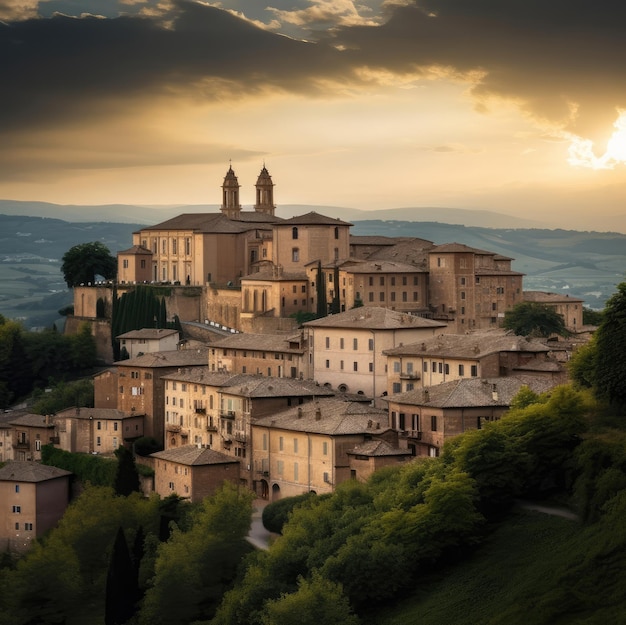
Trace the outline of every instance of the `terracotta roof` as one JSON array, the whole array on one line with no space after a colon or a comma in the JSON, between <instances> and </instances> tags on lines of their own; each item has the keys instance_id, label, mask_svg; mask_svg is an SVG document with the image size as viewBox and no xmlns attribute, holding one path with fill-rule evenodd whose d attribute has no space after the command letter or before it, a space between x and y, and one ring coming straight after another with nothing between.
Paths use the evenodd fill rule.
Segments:
<instances>
[{"instance_id":1,"label":"terracotta roof","mask_svg":"<svg viewBox=\"0 0 626 625\"><path fill-rule=\"evenodd\" d=\"M412 264L383 259L377 260L368 260L358 261L349 261L343 264L341 268L350 273L411 273L427 273L426 269Z\"/></svg>"},{"instance_id":2,"label":"terracotta roof","mask_svg":"<svg viewBox=\"0 0 626 625\"><path fill-rule=\"evenodd\" d=\"M27 427L54 427L54 424L50 422L46 423L46 416L42 415L34 414L30 413L26 413L8 422L13 425L17 425Z\"/></svg>"},{"instance_id":3,"label":"terracotta roof","mask_svg":"<svg viewBox=\"0 0 626 625\"><path fill-rule=\"evenodd\" d=\"M145 328L137 330L133 330L117 336L116 339L158 339L179 334L179 330L160 328Z\"/></svg>"},{"instance_id":4,"label":"terracotta roof","mask_svg":"<svg viewBox=\"0 0 626 625\"><path fill-rule=\"evenodd\" d=\"M267 334L237 333L211 342L211 348L252 350L274 352L282 352L300 354L304 352L304 348L298 348L290 347L291 337L283 335Z\"/></svg>"},{"instance_id":5,"label":"terracotta roof","mask_svg":"<svg viewBox=\"0 0 626 625\"><path fill-rule=\"evenodd\" d=\"M521 276L525 275L524 273L506 269L505 270L494 267L494 268L479 267L474 271L475 275L482 276L492 275L501 276Z\"/></svg>"},{"instance_id":6,"label":"terracotta roof","mask_svg":"<svg viewBox=\"0 0 626 625\"><path fill-rule=\"evenodd\" d=\"M72 475L70 472L53 466L44 465L38 462L28 461L8 461L4 467L0 468L0 481L7 481L30 482L35 483Z\"/></svg>"},{"instance_id":7,"label":"terracotta roof","mask_svg":"<svg viewBox=\"0 0 626 625\"><path fill-rule=\"evenodd\" d=\"M164 380L171 380L192 383L204 384L208 386L226 386L233 378L240 374L236 374L225 372L214 372L210 371L208 365L204 366L185 367L161 377Z\"/></svg>"},{"instance_id":8,"label":"terracotta roof","mask_svg":"<svg viewBox=\"0 0 626 625\"><path fill-rule=\"evenodd\" d=\"M559 294L550 292L536 291L523 291L523 297L524 301L542 303L584 303L584 300L567 294Z\"/></svg>"},{"instance_id":9,"label":"terracotta roof","mask_svg":"<svg viewBox=\"0 0 626 625\"><path fill-rule=\"evenodd\" d=\"M275 272L273 268L268 269L263 267L260 271L246 275L241 278L241 282L250 280L265 281L308 281L307 274L303 271L299 272Z\"/></svg>"},{"instance_id":10,"label":"terracotta roof","mask_svg":"<svg viewBox=\"0 0 626 625\"><path fill-rule=\"evenodd\" d=\"M523 386L527 386L536 393L546 392L555 386L555 383L543 377L527 376L511 376L499 378L464 378L428 387L389 396L384 399L389 402L418 406L428 406L440 408L499 407L508 407L515 396Z\"/></svg>"},{"instance_id":11,"label":"terracotta roof","mask_svg":"<svg viewBox=\"0 0 626 625\"><path fill-rule=\"evenodd\" d=\"M177 367L201 365L208 362L208 348L189 349L162 351L147 353L131 359L118 361L114 364L118 367L132 367L155 368Z\"/></svg>"},{"instance_id":12,"label":"terracotta roof","mask_svg":"<svg viewBox=\"0 0 626 625\"><path fill-rule=\"evenodd\" d=\"M386 246L374 252L368 256L368 260L380 260L385 259L412 264L417 266L426 267L428 257L428 253L434 246L433 242L422 239L413 238L409 239L398 239L397 243L392 247Z\"/></svg>"},{"instance_id":13,"label":"terracotta roof","mask_svg":"<svg viewBox=\"0 0 626 625\"><path fill-rule=\"evenodd\" d=\"M280 226L297 225L331 225L352 226L353 224L338 219L325 216L314 211L312 211L303 215L295 216L291 218L281 221Z\"/></svg>"},{"instance_id":14,"label":"terracotta roof","mask_svg":"<svg viewBox=\"0 0 626 625\"><path fill-rule=\"evenodd\" d=\"M412 452L410 450L393 447L385 441L381 440L370 440L372 441L367 441L346 452L349 455L356 455L374 457L403 456L412 456Z\"/></svg>"},{"instance_id":15,"label":"terracotta roof","mask_svg":"<svg viewBox=\"0 0 626 625\"><path fill-rule=\"evenodd\" d=\"M322 434L333 436L359 434L378 434L387 429L388 416L386 411L375 408L368 404L359 402L347 402L334 398L322 398L322 399L285 410L270 416L259 419L254 422L253 427L259 426L294 431Z\"/></svg>"},{"instance_id":16,"label":"terracotta roof","mask_svg":"<svg viewBox=\"0 0 626 625\"><path fill-rule=\"evenodd\" d=\"M295 379L252 375L245 376L237 376L236 382L232 384L228 384L226 389L223 392L230 394L253 398L272 397L298 397L309 396L313 397L334 396L335 394L332 390L322 386L317 385L315 382Z\"/></svg>"},{"instance_id":17,"label":"terracotta roof","mask_svg":"<svg viewBox=\"0 0 626 625\"><path fill-rule=\"evenodd\" d=\"M53 419L64 418L91 419L104 420L122 420L144 415L142 413L129 413L113 408L99 408L77 407L72 407L58 412Z\"/></svg>"},{"instance_id":18,"label":"terracotta roof","mask_svg":"<svg viewBox=\"0 0 626 625\"><path fill-rule=\"evenodd\" d=\"M453 242L455 243L449 243L437 245L429 252L433 254L440 253L471 253L481 255L496 256L496 253L471 247L464 244Z\"/></svg>"},{"instance_id":19,"label":"terracotta roof","mask_svg":"<svg viewBox=\"0 0 626 625\"><path fill-rule=\"evenodd\" d=\"M148 249L140 245L133 245L132 247L126 250L120 251L116 254L121 255L130 255L128 254L137 255L152 255L152 252Z\"/></svg>"},{"instance_id":20,"label":"terracotta roof","mask_svg":"<svg viewBox=\"0 0 626 625\"><path fill-rule=\"evenodd\" d=\"M281 218L262 213L241 211L238 219L230 219L224 214L220 212L214 213L185 213L155 225L142 228L139 232L146 231L181 230L185 230L203 233L218 233L222 232L235 233L247 231L265 224L269 230L275 222L282 222Z\"/></svg>"},{"instance_id":21,"label":"terracotta roof","mask_svg":"<svg viewBox=\"0 0 626 625\"><path fill-rule=\"evenodd\" d=\"M198 466L228 464L238 464L239 462L236 458L208 448L199 448L193 444L169 449L151 454L151 457L190 466Z\"/></svg>"},{"instance_id":22,"label":"terracotta roof","mask_svg":"<svg viewBox=\"0 0 626 625\"><path fill-rule=\"evenodd\" d=\"M445 323L403 313L386 308L368 306L346 311L302 324L308 327L322 327L378 329L414 329L419 328L430 329L446 327Z\"/></svg>"},{"instance_id":23,"label":"terracotta roof","mask_svg":"<svg viewBox=\"0 0 626 625\"><path fill-rule=\"evenodd\" d=\"M387 355L409 355L420 356L424 355L441 357L471 359L478 359L490 354L502 352L518 352L547 353L551 350L543 343L535 340L529 340L520 336L505 334L499 335L478 333L469 335L455 334L444 334L383 351Z\"/></svg>"}]
</instances>

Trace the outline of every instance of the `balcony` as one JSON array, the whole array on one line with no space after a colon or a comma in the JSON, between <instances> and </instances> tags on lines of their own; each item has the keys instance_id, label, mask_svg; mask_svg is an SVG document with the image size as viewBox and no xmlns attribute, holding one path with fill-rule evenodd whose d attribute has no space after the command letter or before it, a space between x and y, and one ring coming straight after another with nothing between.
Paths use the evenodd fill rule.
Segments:
<instances>
[{"instance_id":1,"label":"balcony","mask_svg":"<svg viewBox=\"0 0 626 625\"><path fill-rule=\"evenodd\" d=\"M212 424L208 424L207 426L206 424L206 431L211 432L217 432L218 430L217 426Z\"/></svg>"},{"instance_id":2,"label":"balcony","mask_svg":"<svg viewBox=\"0 0 626 625\"><path fill-rule=\"evenodd\" d=\"M226 410L220 410L220 417L222 418L235 419L235 411Z\"/></svg>"},{"instance_id":3,"label":"balcony","mask_svg":"<svg viewBox=\"0 0 626 625\"><path fill-rule=\"evenodd\" d=\"M30 449L30 445L28 440L27 440L21 439L23 440L18 440L15 445L15 448L18 449L22 450L26 449L26 450Z\"/></svg>"},{"instance_id":4,"label":"balcony","mask_svg":"<svg viewBox=\"0 0 626 625\"><path fill-rule=\"evenodd\" d=\"M165 426L166 431L176 433L180 432L181 426L176 424L168 423L166 423Z\"/></svg>"},{"instance_id":5,"label":"balcony","mask_svg":"<svg viewBox=\"0 0 626 625\"><path fill-rule=\"evenodd\" d=\"M247 433L243 431L234 431L232 435L233 439L239 442L243 443L247 443Z\"/></svg>"},{"instance_id":6,"label":"balcony","mask_svg":"<svg viewBox=\"0 0 626 625\"><path fill-rule=\"evenodd\" d=\"M194 408L196 414L206 414L206 408L200 406L196 406L195 409Z\"/></svg>"},{"instance_id":7,"label":"balcony","mask_svg":"<svg viewBox=\"0 0 626 625\"><path fill-rule=\"evenodd\" d=\"M409 430L405 432L405 434L407 438L411 438L417 440L421 440L422 438L422 431Z\"/></svg>"},{"instance_id":8,"label":"balcony","mask_svg":"<svg viewBox=\"0 0 626 625\"><path fill-rule=\"evenodd\" d=\"M401 372L399 377L402 379L415 380L420 379L420 376L418 372Z\"/></svg>"}]
</instances>

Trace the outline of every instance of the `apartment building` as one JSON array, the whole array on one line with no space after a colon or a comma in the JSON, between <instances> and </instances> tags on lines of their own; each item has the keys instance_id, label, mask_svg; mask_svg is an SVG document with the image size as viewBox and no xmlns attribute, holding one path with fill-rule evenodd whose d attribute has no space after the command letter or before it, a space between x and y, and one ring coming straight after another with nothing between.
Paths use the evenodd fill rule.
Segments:
<instances>
[{"instance_id":1,"label":"apartment building","mask_svg":"<svg viewBox=\"0 0 626 625\"><path fill-rule=\"evenodd\" d=\"M173 351L177 349L180 338L178 330L159 328L144 328L142 329L130 331L116 337L119 342L121 352L126 353L128 358L135 358L146 353L152 353L162 351Z\"/></svg>"},{"instance_id":2,"label":"apartment building","mask_svg":"<svg viewBox=\"0 0 626 625\"><path fill-rule=\"evenodd\" d=\"M556 385L552 380L533 376L515 376L499 378L463 378L386 397L389 411L389 426L399 433L401 446L405 445L415 456L438 456L445 441L468 430L481 428L485 422L499 419L509 408L514 397L524 385L538 394L548 391Z\"/></svg>"},{"instance_id":3,"label":"apartment building","mask_svg":"<svg viewBox=\"0 0 626 625\"><path fill-rule=\"evenodd\" d=\"M58 441L54 423L48 414L44 416L36 414L24 413L8 421L12 428L12 436L13 458L19 461L32 461L41 460L41 449L43 445L50 444L56 444Z\"/></svg>"},{"instance_id":4,"label":"apartment building","mask_svg":"<svg viewBox=\"0 0 626 625\"><path fill-rule=\"evenodd\" d=\"M340 483L353 477L349 452L371 439L393 440L395 434L387 428L387 414L384 410L376 409L366 402L349 402L334 398L325 398L310 403L292 407L283 411L257 420L252 424L253 474L254 488L259 495L274 501L282 497L298 495L306 492L329 493Z\"/></svg>"},{"instance_id":5,"label":"apartment building","mask_svg":"<svg viewBox=\"0 0 626 625\"><path fill-rule=\"evenodd\" d=\"M543 342L500 332L465 334L444 334L384 351L387 361L388 380L387 391L389 395L465 378L500 377L523 372L563 380L566 373L563 366L552 358L550 348Z\"/></svg>"},{"instance_id":6,"label":"apartment building","mask_svg":"<svg viewBox=\"0 0 626 625\"><path fill-rule=\"evenodd\" d=\"M305 323L304 327L308 335L308 356L313 378L320 384L345 392L376 398L387 392L387 357L383 355L384 351L400 345L430 338L446 329L445 323L403 313L386 308L374 307L361 307Z\"/></svg>"},{"instance_id":7,"label":"apartment building","mask_svg":"<svg viewBox=\"0 0 626 625\"><path fill-rule=\"evenodd\" d=\"M56 467L48 466L32 461L11 461L0 468L0 552L4 550L22 552L28 549L33 540L42 536L56 525L63 515L69 503L71 473Z\"/></svg>"}]
</instances>

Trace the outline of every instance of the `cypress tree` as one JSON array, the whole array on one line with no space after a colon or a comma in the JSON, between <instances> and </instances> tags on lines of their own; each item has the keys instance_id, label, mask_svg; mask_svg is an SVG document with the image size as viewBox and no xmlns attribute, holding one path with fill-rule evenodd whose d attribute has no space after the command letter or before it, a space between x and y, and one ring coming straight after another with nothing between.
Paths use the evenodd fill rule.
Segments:
<instances>
[{"instance_id":1,"label":"cypress tree","mask_svg":"<svg viewBox=\"0 0 626 625\"><path fill-rule=\"evenodd\" d=\"M336 314L341 312L340 296L339 273L339 269L338 265L335 265L334 270L334 283L333 300L331 306L331 310L332 314Z\"/></svg>"},{"instance_id":2,"label":"cypress tree","mask_svg":"<svg viewBox=\"0 0 626 625\"><path fill-rule=\"evenodd\" d=\"M318 261L316 285L317 297L317 317L319 318L327 316L328 312L325 280L325 276L322 270L321 261Z\"/></svg>"},{"instance_id":3,"label":"cypress tree","mask_svg":"<svg viewBox=\"0 0 626 625\"><path fill-rule=\"evenodd\" d=\"M123 625L135 614L135 604L137 597L137 579L122 527L120 527L117 532L107 573L105 600L105 625Z\"/></svg>"},{"instance_id":4,"label":"cypress tree","mask_svg":"<svg viewBox=\"0 0 626 625\"><path fill-rule=\"evenodd\" d=\"M127 496L136 491L140 491L140 486L139 477L132 452L125 447L121 446L114 452L118 459L118 464L114 484L114 489L117 495Z\"/></svg>"}]
</instances>

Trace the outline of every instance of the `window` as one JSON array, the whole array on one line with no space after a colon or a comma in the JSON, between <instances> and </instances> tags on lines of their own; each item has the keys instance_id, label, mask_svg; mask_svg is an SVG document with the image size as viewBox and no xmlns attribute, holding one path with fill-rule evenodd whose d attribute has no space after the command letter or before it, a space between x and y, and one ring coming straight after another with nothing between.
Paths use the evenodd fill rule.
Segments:
<instances>
[{"instance_id":1,"label":"window","mask_svg":"<svg viewBox=\"0 0 626 625\"><path fill-rule=\"evenodd\" d=\"M340 339L340 349L344 349L344 339L342 336Z\"/></svg>"},{"instance_id":2,"label":"window","mask_svg":"<svg viewBox=\"0 0 626 625\"><path fill-rule=\"evenodd\" d=\"M437 416L435 415L431 415L431 431L437 431Z\"/></svg>"},{"instance_id":3,"label":"window","mask_svg":"<svg viewBox=\"0 0 626 625\"><path fill-rule=\"evenodd\" d=\"M268 444L267 433L263 433L262 442L262 448L263 450L267 450L268 448Z\"/></svg>"},{"instance_id":4,"label":"window","mask_svg":"<svg viewBox=\"0 0 626 625\"><path fill-rule=\"evenodd\" d=\"M35 450L37 451L41 451L41 440L36 440L35 443Z\"/></svg>"},{"instance_id":5,"label":"window","mask_svg":"<svg viewBox=\"0 0 626 625\"><path fill-rule=\"evenodd\" d=\"M358 350L358 340L359 339L355 338L353 340L353 350Z\"/></svg>"},{"instance_id":6,"label":"window","mask_svg":"<svg viewBox=\"0 0 626 625\"><path fill-rule=\"evenodd\" d=\"M379 300L382 302L384 302L385 298L385 296L384 292L379 292Z\"/></svg>"},{"instance_id":7,"label":"window","mask_svg":"<svg viewBox=\"0 0 626 625\"><path fill-rule=\"evenodd\" d=\"M284 445L284 439L281 435L279 438L279 450L282 451L283 451Z\"/></svg>"},{"instance_id":8,"label":"window","mask_svg":"<svg viewBox=\"0 0 626 625\"><path fill-rule=\"evenodd\" d=\"M293 248L292 251L292 262L299 262L299 248Z\"/></svg>"},{"instance_id":9,"label":"window","mask_svg":"<svg viewBox=\"0 0 626 625\"><path fill-rule=\"evenodd\" d=\"M344 362L342 359L340 362L340 370L343 370L344 368Z\"/></svg>"},{"instance_id":10,"label":"window","mask_svg":"<svg viewBox=\"0 0 626 625\"><path fill-rule=\"evenodd\" d=\"M374 367L373 362L370 362L369 365L369 372L373 372L374 371Z\"/></svg>"},{"instance_id":11,"label":"window","mask_svg":"<svg viewBox=\"0 0 626 625\"><path fill-rule=\"evenodd\" d=\"M458 367L458 375L461 377L465 376L464 375L464 366L463 364L459 364Z\"/></svg>"},{"instance_id":12,"label":"window","mask_svg":"<svg viewBox=\"0 0 626 625\"><path fill-rule=\"evenodd\" d=\"M299 466L298 468L298 463L294 463L294 481L298 481L299 477L298 476L298 472Z\"/></svg>"},{"instance_id":13,"label":"window","mask_svg":"<svg viewBox=\"0 0 626 625\"><path fill-rule=\"evenodd\" d=\"M394 361L393 364L393 372L396 373L400 373L401 369L401 365L400 361Z\"/></svg>"},{"instance_id":14,"label":"window","mask_svg":"<svg viewBox=\"0 0 626 625\"><path fill-rule=\"evenodd\" d=\"M339 229L340 228L336 227L334 229L334 237L335 239L339 239Z\"/></svg>"},{"instance_id":15,"label":"window","mask_svg":"<svg viewBox=\"0 0 626 625\"><path fill-rule=\"evenodd\" d=\"M368 300L371 302L375 301L374 300L374 294L373 292L369 292L368 296Z\"/></svg>"},{"instance_id":16,"label":"window","mask_svg":"<svg viewBox=\"0 0 626 625\"><path fill-rule=\"evenodd\" d=\"M450 371L450 368L448 363L447 362L444 366L444 373L447 375L449 375Z\"/></svg>"},{"instance_id":17,"label":"window","mask_svg":"<svg viewBox=\"0 0 626 625\"><path fill-rule=\"evenodd\" d=\"M437 363L433 361L431 365L432 372L435 373L436 373L437 369Z\"/></svg>"},{"instance_id":18,"label":"window","mask_svg":"<svg viewBox=\"0 0 626 625\"><path fill-rule=\"evenodd\" d=\"M358 363L359 362L355 361L353 363L353 369L355 372L358 371Z\"/></svg>"},{"instance_id":19,"label":"window","mask_svg":"<svg viewBox=\"0 0 626 625\"><path fill-rule=\"evenodd\" d=\"M114 422L113 425L113 429L114 431L118 431L118 422Z\"/></svg>"},{"instance_id":20,"label":"window","mask_svg":"<svg viewBox=\"0 0 626 625\"><path fill-rule=\"evenodd\" d=\"M466 298L466 292L461 290L460 295L461 300L465 300Z\"/></svg>"},{"instance_id":21,"label":"window","mask_svg":"<svg viewBox=\"0 0 626 625\"><path fill-rule=\"evenodd\" d=\"M473 377L477 377L478 375L477 369L477 365L471 365L471 376Z\"/></svg>"},{"instance_id":22,"label":"window","mask_svg":"<svg viewBox=\"0 0 626 625\"><path fill-rule=\"evenodd\" d=\"M392 385L392 393L396 394L401 392L401 383L394 382Z\"/></svg>"},{"instance_id":23,"label":"window","mask_svg":"<svg viewBox=\"0 0 626 625\"><path fill-rule=\"evenodd\" d=\"M324 441L322 444L322 451L323 455L328 455L328 442Z\"/></svg>"},{"instance_id":24,"label":"window","mask_svg":"<svg viewBox=\"0 0 626 625\"><path fill-rule=\"evenodd\" d=\"M185 251L186 255L190 255L191 251L190 250L191 246L191 242L190 238L186 238L185 241Z\"/></svg>"},{"instance_id":25,"label":"window","mask_svg":"<svg viewBox=\"0 0 626 625\"><path fill-rule=\"evenodd\" d=\"M330 347L330 339L329 337L325 337L325 343L326 349L329 349Z\"/></svg>"},{"instance_id":26,"label":"window","mask_svg":"<svg viewBox=\"0 0 626 625\"><path fill-rule=\"evenodd\" d=\"M292 239L297 240L298 238L298 229L297 227L293 227L292 230Z\"/></svg>"},{"instance_id":27,"label":"window","mask_svg":"<svg viewBox=\"0 0 626 625\"><path fill-rule=\"evenodd\" d=\"M373 351L374 349L374 340L375 339L372 338L368 339L368 349L369 351Z\"/></svg>"},{"instance_id":28,"label":"window","mask_svg":"<svg viewBox=\"0 0 626 625\"><path fill-rule=\"evenodd\" d=\"M99 435L96 440L96 444L98 447L101 446L101 438Z\"/></svg>"},{"instance_id":29,"label":"window","mask_svg":"<svg viewBox=\"0 0 626 625\"><path fill-rule=\"evenodd\" d=\"M380 276L380 278L379 282L380 286L384 286L385 282L385 280L384 276Z\"/></svg>"},{"instance_id":30,"label":"window","mask_svg":"<svg viewBox=\"0 0 626 625\"><path fill-rule=\"evenodd\" d=\"M123 262L123 267L124 269L128 269L129 263L127 259L124 259Z\"/></svg>"},{"instance_id":31,"label":"window","mask_svg":"<svg viewBox=\"0 0 626 625\"><path fill-rule=\"evenodd\" d=\"M280 460L278 460L277 463L277 472L279 475L283 475L284 469L284 461Z\"/></svg>"},{"instance_id":32,"label":"window","mask_svg":"<svg viewBox=\"0 0 626 625\"><path fill-rule=\"evenodd\" d=\"M293 447L294 453L298 453L298 440L299 439L295 438L293 440Z\"/></svg>"},{"instance_id":33,"label":"window","mask_svg":"<svg viewBox=\"0 0 626 625\"><path fill-rule=\"evenodd\" d=\"M12 512L16 514L20 514L21 512L21 506L15 505L13 506L12 507Z\"/></svg>"},{"instance_id":34,"label":"window","mask_svg":"<svg viewBox=\"0 0 626 625\"><path fill-rule=\"evenodd\" d=\"M19 493L20 491L20 486L21 485L17 484L15 486L15 493Z\"/></svg>"},{"instance_id":35,"label":"window","mask_svg":"<svg viewBox=\"0 0 626 625\"><path fill-rule=\"evenodd\" d=\"M465 286L466 284L466 279L465 277L461 277L460 280L460 284L461 286Z\"/></svg>"},{"instance_id":36,"label":"window","mask_svg":"<svg viewBox=\"0 0 626 625\"><path fill-rule=\"evenodd\" d=\"M327 358L327 360L325 360L325 366L328 370L330 367L330 362Z\"/></svg>"}]
</instances>

